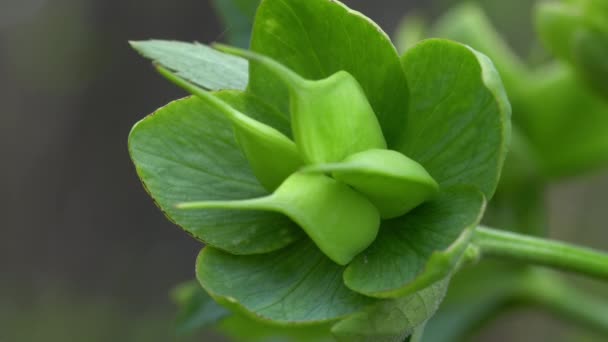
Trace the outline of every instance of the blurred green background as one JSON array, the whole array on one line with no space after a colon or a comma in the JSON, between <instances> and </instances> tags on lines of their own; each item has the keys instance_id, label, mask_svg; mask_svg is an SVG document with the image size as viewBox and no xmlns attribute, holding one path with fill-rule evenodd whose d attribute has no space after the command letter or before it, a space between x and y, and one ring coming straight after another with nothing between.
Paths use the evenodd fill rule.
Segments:
<instances>
[{"instance_id":1,"label":"blurred green background","mask_svg":"<svg viewBox=\"0 0 608 342\"><path fill-rule=\"evenodd\" d=\"M184 94L156 74L147 62L130 49L126 41L152 38L207 42L225 40L236 27L223 27L209 0L148 1L120 0L0 0L0 150L5 157L0 169L0 342L77 341L221 341L217 336L204 335L178 340L172 331L175 310L167 295L174 284L193 278L195 257L201 245L164 219L140 185L127 153L127 136L132 125L147 113ZM608 219L608 174L596 171L552 186L548 198L552 237L608 250L608 234L605 223ZM534 310L516 310L502 316L478 334L474 341L583 341L576 327ZM543 56L533 36L530 0L496 1L482 1L495 24L525 59L537 60ZM394 32L402 16L413 11L435 17L456 1L351 0L343 2L376 20L389 33ZM602 284L575 279L597 289Z\"/></svg>"}]
</instances>

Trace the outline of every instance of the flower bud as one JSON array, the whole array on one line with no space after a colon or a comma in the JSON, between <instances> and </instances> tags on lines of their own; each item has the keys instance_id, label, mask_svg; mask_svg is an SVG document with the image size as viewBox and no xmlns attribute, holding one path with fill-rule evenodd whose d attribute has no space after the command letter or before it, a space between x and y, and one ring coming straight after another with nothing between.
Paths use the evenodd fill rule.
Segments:
<instances>
[{"instance_id":1,"label":"flower bud","mask_svg":"<svg viewBox=\"0 0 608 342\"><path fill-rule=\"evenodd\" d=\"M380 224L380 217L377 208L363 196L343 183L321 174L296 173L291 176L271 195L262 198L232 201L210 201L183 203L177 206L183 209L228 209L273 211L281 213L289 217L303 229L322 252L335 262L341 265L346 265L358 254L368 247L376 238Z\"/></svg>"},{"instance_id":2,"label":"flower bud","mask_svg":"<svg viewBox=\"0 0 608 342\"><path fill-rule=\"evenodd\" d=\"M363 90L355 78L345 71L340 71L324 79L318 80L306 80L290 69L268 57L249 51L221 45L215 45L221 51L239 56L259 63L280 78L290 90L290 101L292 130L297 147L306 163L311 164L339 162L351 154L371 149L379 149L386 148L386 143L378 120Z\"/></svg>"},{"instance_id":3,"label":"flower bud","mask_svg":"<svg viewBox=\"0 0 608 342\"><path fill-rule=\"evenodd\" d=\"M377 207L383 220L400 216L433 197L439 191L439 186L435 181L421 165L397 151L374 149L351 155L341 162L337 163L316 165L305 168L301 172L320 172L331 173L334 179L349 185L361 193Z\"/></svg>"}]
</instances>

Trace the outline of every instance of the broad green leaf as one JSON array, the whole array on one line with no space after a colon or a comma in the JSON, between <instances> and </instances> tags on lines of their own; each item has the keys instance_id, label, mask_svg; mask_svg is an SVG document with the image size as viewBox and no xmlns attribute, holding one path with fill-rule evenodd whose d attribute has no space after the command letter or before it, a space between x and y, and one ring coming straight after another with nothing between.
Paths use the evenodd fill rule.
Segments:
<instances>
[{"instance_id":1,"label":"broad green leaf","mask_svg":"<svg viewBox=\"0 0 608 342\"><path fill-rule=\"evenodd\" d=\"M408 296L388 300L384 300L365 310L354 314L346 319L337 323L331 330L339 341L352 342L401 342L417 329L423 329L426 321L434 315L445 295L449 282L449 277Z\"/></svg>"},{"instance_id":2,"label":"broad green leaf","mask_svg":"<svg viewBox=\"0 0 608 342\"><path fill-rule=\"evenodd\" d=\"M437 199L423 204L403 217L383 222L377 239L370 247L353 260L344 273L344 281L349 288L366 295L377 297L394 297L410 295L444 278L453 271L469 243L473 230L479 222L483 213L485 202L483 197L478 191L468 188L456 188L443 191Z\"/></svg>"},{"instance_id":3,"label":"broad green leaf","mask_svg":"<svg viewBox=\"0 0 608 342\"><path fill-rule=\"evenodd\" d=\"M528 85L526 97L521 99L519 109L524 115L518 115L521 130L527 137L536 150L536 154L540 159L543 176L554 178L568 176L600 167L608 164L608 102L587 89L583 83L572 70L555 65L537 71L534 78L536 81Z\"/></svg>"},{"instance_id":4,"label":"broad green leaf","mask_svg":"<svg viewBox=\"0 0 608 342\"><path fill-rule=\"evenodd\" d=\"M487 199L492 197L498 182L510 139L510 120L511 108L505 93L499 76L488 58L464 45L445 40L431 39L422 42L409 50L402 59L410 87L411 100L405 128L402 132L402 142L397 150L424 166L433 178L443 187L459 184L473 185L483 192Z\"/></svg>"},{"instance_id":5,"label":"broad green leaf","mask_svg":"<svg viewBox=\"0 0 608 342\"><path fill-rule=\"evenodd\" d=\"M232 89L237 90L244 90L248 83L248 62L244 59L222 53L202 44L161 40L150 40L146 41L134 41L130 43L132 47L145 57L173 71L178 75L204 88L212 90Z\"/></svg>"},{"instance_id":6,"label":"broad green leaf","mask_svg":"<svg viewBox=\"0 0 608 342\"><path fill-rule=\"evenodd\" d=\"M216 324L224 318L230 315L229 311L218 304L204 291L199 283L195 281L190 281L179 285L173 289L171 295L179 310L176 320L176 333L179 335L190 335L202 329Z\"/></svg>"},{"instance_id":7,"label":"broad green leaf","mask_svg":"<svg viewBox=\"0 0 608 342\"><path fill-rule=\"evenodd\" d=\"M269 320L282 324L318 323L337 319L356 312L374 302L373 299L360 295L346 288L342 280L342 268L323 255L310 240L304 239L281 250L266 254L249 256L235 256L210 247L204 247L197 260L197 277L205 289L217 300L245 310L260 319Z\"/></svg>"},{"instance_id":8,"label":"broad green leaf","mask_svg":"<svg viewBox=\"0 0 608 342\"><path fill-rule=\"evenodd\" d=\"M136 124L129 137L129 150L139 176L147 190L169 219L197 238L212 246L237 254L262 253L282 248L304 235L301 230L287 218L279 214L263 212L245 212L230 210L214 210L186 211L175 208L178 203L199 200L232 200L259 197L267 194L253 174L234 137L232 125L222 114L218 113L208 104L197 98L185 98L171 103ZM217 95L242 112L262 122L266 118L276 120L269 108L261 104L252 96L236 92L222 92Z\"/></svg>"},{"instance_id":9,"label":"broad green leaf","mask_svg":"<svg viewBox=\"0 0 608 342\"><path fill-rule=\"evenodd\" d=\"M361 85L379 121L389 146L394 142L403 128L408 100L407 83L396 51L387 35L373 22L359 13L349 9L337 1L321 0L266 0L261 3L256 16L251 46L252 50L268 56L291 69L304 78L315 80L326 78L341 70L350 73ZM271 72L263 66L252 62L251 67L249 90L275 104L284 111L288 110L288 92L283 83Z\"/></svg>"},{"instance_id":10,"label":"broad green leaf","mask_svg":"<svg viewBox=\"0 0 608 342\"><path fill-rule=\"evenodd\" d=\"M246 48L249 44L254 16L260 0L213 0L212 2L222 20L230 44Z\"/></svg>"}]
</instances>

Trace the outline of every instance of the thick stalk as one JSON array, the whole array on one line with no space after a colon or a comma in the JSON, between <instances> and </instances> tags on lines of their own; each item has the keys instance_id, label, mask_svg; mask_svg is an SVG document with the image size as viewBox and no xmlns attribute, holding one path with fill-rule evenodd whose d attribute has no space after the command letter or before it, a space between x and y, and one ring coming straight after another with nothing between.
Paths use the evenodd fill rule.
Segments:
<instances>
[{"instance_id":1,"label":"thick stalk","mask_svg":"<svg viewBox=\"0 0 608 342\"><path fill-rule=\"evenodd\" d=\"M479 247L482 256L493 256L517 261L530 264L548 266L554 268L575 272L603 279L608 279L608 253L556 241L528 236L482 227L477 227L472 242Z\"/></svg>"}]
</instances>

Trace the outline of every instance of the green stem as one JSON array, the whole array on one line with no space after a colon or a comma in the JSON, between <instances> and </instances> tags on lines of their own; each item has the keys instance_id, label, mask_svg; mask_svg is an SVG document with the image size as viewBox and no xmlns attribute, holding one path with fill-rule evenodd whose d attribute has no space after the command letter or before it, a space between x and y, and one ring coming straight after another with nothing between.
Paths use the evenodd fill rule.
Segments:
<instances>
[{"instance_id":1,"label":"green stem","mask_svg":"<svg viewBox=\"0 0 608 342\"><path fill-rule=\"evenodd\" d=\"M608 253L598 251L561 242L527 236L509 232L496 230L484 227L478 227L473 237L473 243L479 247L482 256L493 256L515 260L531 264L542 265L580 273L599 278L608 279Z\"/></svg>"}]
</instances>

